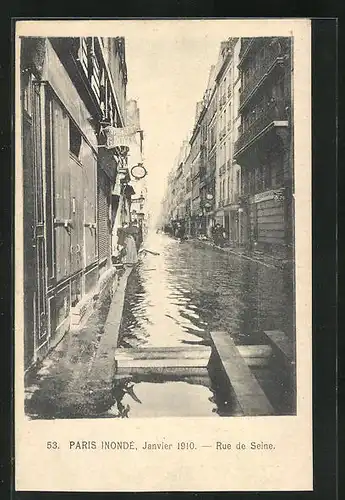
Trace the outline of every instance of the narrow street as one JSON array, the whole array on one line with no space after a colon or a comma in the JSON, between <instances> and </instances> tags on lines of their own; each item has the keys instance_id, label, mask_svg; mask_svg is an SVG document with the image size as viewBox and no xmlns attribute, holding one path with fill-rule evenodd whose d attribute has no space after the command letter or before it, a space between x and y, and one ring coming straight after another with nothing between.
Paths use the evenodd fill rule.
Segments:
<instances>
[{"instance_id":1,"label":"narrow street","mask_svg":"<svg viewBox=\"0 0 345 500\"><path fill-rule=\"evenodd\" d=\"M115 290L112 286L84 327L74 332L70 332L44 361L40 370L31 378L26 395L26 411L33 418L107 417L202 416L234 416L242 414L232 387L225 382L218 360L212 357L208 367L191 374L175 372L169 376L146 374L114 374L112 370L115 348L170 348L198 345L211 345L210 331L223 331L238 345L264 345L268 343L263 330L281 330L291 338L293 321L292 310L285 305L291 303L292 279L287 272L231 254L198 241L179 241L165 234L151 232L143 246L150 252L142 252L138 265L131 271ZM277 414L291 414L294 410L293 367L288 367L272 355L268 363L250 368ZM117 319L110 312L114 309Z\"/></svg>"},{"instance_id":2,"label":"narrow street","mask_svg":"<svg viewBox=\"0 0 345 500\"><path fill-rule=\"evenodd\" d=\"M164 234L151 234L144 246L161 254L157 256L148 253L137 268L132 273L127 286L124 314L120 336L123 343L132 347L145 346L167 346L199 341L208 338L208 332L212 330L225 330L231 333L235 341L243 343L254 342L258 331L280 329L291 337L293 320L291 303L292 287L292 278L279 269L273 269L205 245L200 241L182 243Z\"/></svg>"},{"instance_id":3,"label":"narrow street","mask_svg":"<svg viewBox=\"0 0 345 500\"><path fill-rule=\"evenodd\" d=\"M186 49L189 32L169 48L177 66L168 64L165 34L154 33L153 45L144 46L135 33L110 37L49 37L21 40L22 189L25 202L23 239L24 383L25 398L24 411L30 418L119 418L169 416L251 416L295 414L296 408L294 297L293 277L294 255L293 116L291 102L292 46L289 37L231 37L227 30L211 40L203 35ZM159 91L152 93L151 70L143 77L158 55ZM170 113L171 99L177 97Z\"/></svg>"},{"instance_id":4,"label":"narrow street","mask_svg":"<svg viewBox=\"0 0 345 500\"><path fill-rule=\"evenodd\" d=\"M164 234L152 233L144 245L160 255L147 254L133 271L128 281L119 339L120 347L171 347L210 342L210 331L226 331L237 344L265 344L263 330L282 330L291 338L293 330L293 310L286 305L292 303L292 278L289 272L263 265L206 245L198 241L179 241ZM189 415L200 416L212 414L236 415L238 408L229 388L224 388L224 381L220 380L218 366L211 367L207 377L197 381L198 386L189 378L184 383L175 380L158 384L153 380L146 381L141 377L135 387L135 392L143 404L131 404L131 415L136 416L158 415L160 407L165 415ZM291 412L293 405L289 374L282 372L281 364L272 361L270 366L251 368L276 411L282 414ZM160 401L160 405L150 405L152 399ZM133 403L127 395L122 402Z\"/></svg>"}]
</instances>

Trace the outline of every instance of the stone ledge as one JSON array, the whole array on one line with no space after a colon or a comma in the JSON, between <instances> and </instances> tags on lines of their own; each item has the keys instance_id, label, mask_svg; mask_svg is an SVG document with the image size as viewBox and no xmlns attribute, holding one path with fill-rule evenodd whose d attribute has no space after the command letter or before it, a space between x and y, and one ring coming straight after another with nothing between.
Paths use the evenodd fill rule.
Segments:
<instances>
[{"instance_id":1,"label":"stone ledge","mask_svg":"<svg viewBox=\"0 0 345 500\"><path fill-rule=\"evenodd\" d=\"M71 330L75 330L82 326L87 319L93 311L98 301L102 300L103 296L106 291L108 286L114 277L117 273L116 269L112 267L106 271L101 275L95 288L81 299L81 300L76 306L71 308L71 319L70 326Z\"/></svg>"}]
</instances>

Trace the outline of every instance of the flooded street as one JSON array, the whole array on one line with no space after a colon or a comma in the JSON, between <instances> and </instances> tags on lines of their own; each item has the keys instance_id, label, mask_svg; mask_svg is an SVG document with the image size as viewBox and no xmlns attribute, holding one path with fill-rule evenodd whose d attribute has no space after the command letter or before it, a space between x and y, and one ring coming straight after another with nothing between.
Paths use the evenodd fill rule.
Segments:
<instances>
[{"instance_id":1,"label":"flooded street","mask_svg":"<svg viewBox=\"0 0 345 500\"><path fill-rule=\"evenodd\" d=\"M281 270L270 267L226 253L198 242L180 242L163 234L151 234L145 244L146 249L161 253L157 256L147 253L138 266L132 273L128 282L120 336L123 345L128 347L169 346L197 342L209 338L208 332L212 330L226 330L240 343L255 342L257 333L262 330L283 330L289 337L293 335L292 276Z\"/></svg>"},{"instance_id":2,"label":"flooded street","mask_svg":"<svg viewBox=\"0 0 345 500\"><path fill-rule=\"evenodd\" d=\"M201 344L210 344L210 331L226 331L237 345L267 343L263 330L281 330L292 339L293 334L292 279L288 272L261 264L206 245L201 242L182 242L163 234L150 234L144 247L159 254L146 253L133 271L128 281L118 344L124 348L174 347ZM141 401L135 403L132 398L130 416L154 416L161 414L168 416L176 413L181 416L188 415L235 415L238 410L230 389L223 387L223 382L218 380L218 367L214 366L213 374L210 369L196 384L187 379L187 384L167 378L157 381L153 376L147 381L137 376L135 391ZM268 366L251 368L253 372L278 412L288 413L292 410L292 396L291 381L286 373L276 373L277 367L273 357ZM286 387L279 396L274 381L278 376L280 386Z\"/></svg>"},{"instance_id":3,"label":"flooded street","mask_svg":"<svg viewBox=\"0 0 345 500\"><path fill-rule=\"evenodd\" d=\"M224 332L224 336L241 348L267 349L269 342L264 330L281 330L293 341L292 277L286 272L218 249L198 241L181 242L164 234L151 233L145 241L144 248L155 253L142 252L137 266L131 272L128 268L110 287L84 326L67 334L36 371L28 375L25 407L30 418L119 418L171 416L243 416L236 392L224 373L219 356L212 349L211 332ZM265 361L259 356L246 362L276 413L281 415L295 413L294 365L285 363L277 350L273 350ZM147 368L136 370L127 364L133 354L143 351L150 353ZM194 352L204 353L202 363L195 365ZM235 377L247 391L247 386L240 373L235 371ZM122 354L122 369L113 365L118 358Z\"/></svg>"}]
</instances>

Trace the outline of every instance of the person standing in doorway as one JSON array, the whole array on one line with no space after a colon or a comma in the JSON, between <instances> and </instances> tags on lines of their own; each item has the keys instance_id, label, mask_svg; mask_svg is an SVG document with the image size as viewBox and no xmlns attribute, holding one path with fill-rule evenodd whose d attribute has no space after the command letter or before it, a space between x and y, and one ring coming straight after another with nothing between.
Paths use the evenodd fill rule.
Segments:
<instances>
[{"instance_id":1,"label":"person standing in doorway","mask_svg":"<svg viewBox=\"0 0 345 500\"><path fill-rule=\"evenodd\" d=\"M131 235L127 228L125 232L125 236L124 243L125 254L123 260L123 264L124 264L129 267L134 266L138 261L138 256L136 244L135 240L132 234Z\"/></svg>"},{"instance_id":2,"label":"person standing in doorway","mask_svg":"<svg viewBox=\"0 0 345 500\"><path fill-rule=\"evenodd\" d=\"M123 227L118 228L117 233L117 259L121 262L124 257L125 253L125 238L126 232L128 228L128 223L123 221L122 226Z\"/></svg>"}]
</instances>

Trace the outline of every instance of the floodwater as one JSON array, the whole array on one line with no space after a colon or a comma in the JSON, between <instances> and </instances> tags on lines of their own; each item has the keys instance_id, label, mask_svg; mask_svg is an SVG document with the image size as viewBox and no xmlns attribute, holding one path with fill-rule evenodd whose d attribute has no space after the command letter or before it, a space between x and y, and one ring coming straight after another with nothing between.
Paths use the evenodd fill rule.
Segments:
<instances>
[{"instance_id":1,"label":"floodwater","mask_svg":"<svg viewBox=\"0 0 345 500\"><path fill-rule=\"evenodd\" d=\"M146 253L130 276L127 286L120 336L120 347L171 347L198 344L210 344L210 331L226 331L237 344L261 344L267 342L262 332L266 330L282 330L293 340L293 291L292 276L288 271L266 266L219 250L199 242L182 242L163 234L151 234L145 243L145 248L159 254ZM141 401L136 401L126 393L123 400L131 400L130 410L126 416L191 415L195 416L218 415L235 415L239 412L234 396L218 379L216 368L197 382L166 379L142 381L139 376L132 389ZM293 412L294 389L289 376L283 373L279 374L279 391L277 384L277 366L274 362L271 366L252 369L279 415Z\"/></svg>"},{"instance_id":2,"label":"floodwater","mask_svg":"<svg viewBox=\"0 0 345 500\"><path fill-rule=\"evenodd\" d=\"M223 330L236 344L268 344L262 330L282 330L293 340L292 278L288 272L270 267L226 253L200 242L180 242L166 235L153 233L145 242L145 248L158 254L144 253L128 279L119 336L120 348L145 348L184 347L198 344L210 346L210 332ZM236 416L242 414L231 386L226 381L220 367L219 359L213 354L207 368L174 370L167 375L165 367L160 374L150 372L130 373L118 372L104 385L113 362L112 353L106 362L94 363L104 332L104 325L117 287L115 282L87 322L84 327L65 336L55 349L42 361L42 366L27 377L25 402L25 411L30 418L97 418L170 417ZM277 415L295 414L294 368L284 365L273 354L267 365L251 367Z\"/></svg>"}]
</instances>

